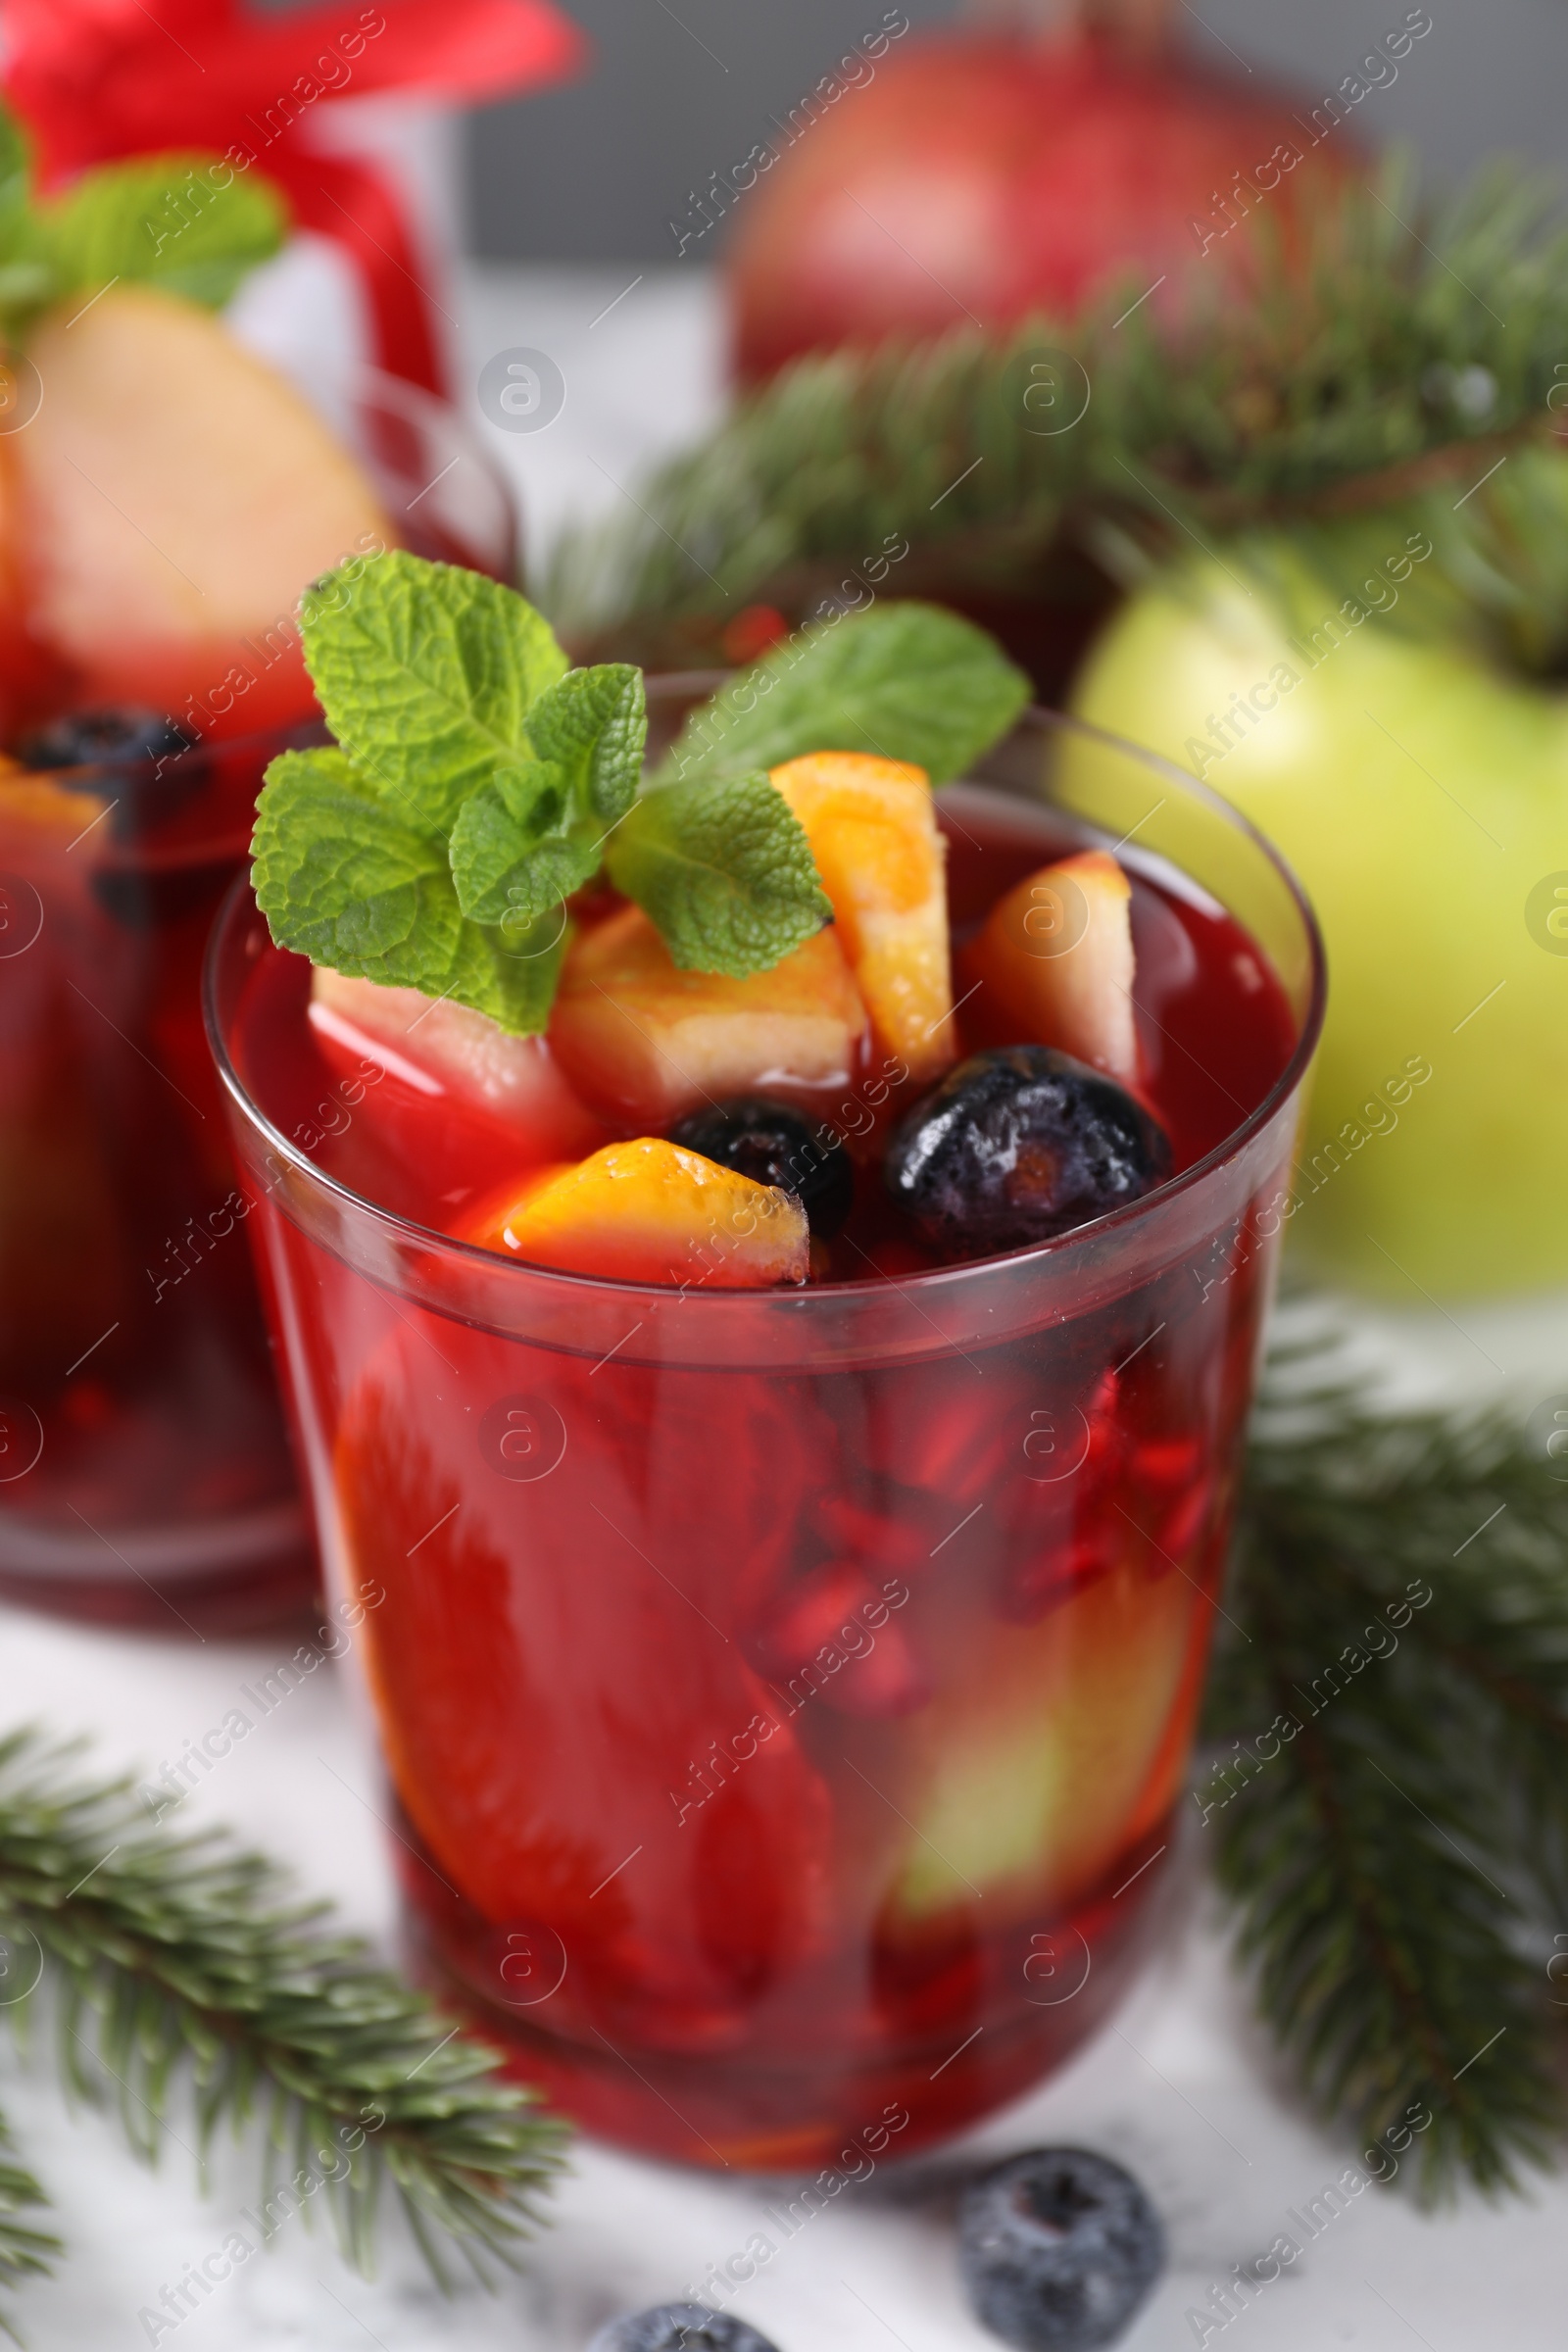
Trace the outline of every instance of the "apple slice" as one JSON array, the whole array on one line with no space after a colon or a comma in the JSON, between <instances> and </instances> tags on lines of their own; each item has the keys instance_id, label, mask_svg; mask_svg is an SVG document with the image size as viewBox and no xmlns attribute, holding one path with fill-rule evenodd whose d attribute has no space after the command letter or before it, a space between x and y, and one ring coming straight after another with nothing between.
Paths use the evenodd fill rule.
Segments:
<instances>
[{"instance_id":1,"label":"apple slice","mask_svg":"<svg viewBox=\"0 0 1568 2352\"><path fill-rule=\"evenodd\" d=\"M992 1024L999 1013L1017 1028L1020 1040L1060 1049L1131 1087L1138 1082L1139 1062L1132 995L1135 966L1130 917L1130 886L1118 862L1104 851L1084 852L1037 870L998 902L976 939L962 953L964 976L983 986Z\"/></svg>"},{"instance_id":2,"label":"apple slice","mask_svg":"<svg viewBox=\"0 0 1568 2352\"><path fill-rule=\"evenodd\" d=\"M582 935L568 952L550 1023L550 1048L579 1093L630 1122L661 1128L697 1103L751 1088L842 1086L854 1071L865 1032L865 1010L833 928L822 930L766 972L740 979L677 968L656 927L642 910L629 905Z\"/></svg>"},{"instance_id":3,"label":"apple slice","mask_svg":"<svg viewBox=\"0 0 1568 2352\"><path fill-rule=\"evenodd\" d=\"M1199 1693L1202 1628L1191 1588L1174 1574L1152 1584L1124 1545L1119 1559L1105 1573L1034 1626L993 1622L959 1656L949 1651L943 1688L927 1710L906 1720L900 1770L887 1751L893 1791L911 1832L888 1906L887 1929L893 1937L983 1897L986 1916L1008 1920L1068 1910L1171 1804L1178 1789L1180 1756Z\"/></svg>"},{"instance_id":4,"label":"apple slice","mask_svg":"<svg viewBox=\"0 0 1568 2352\"><path fill-rule=\"evenodd\" d=\"M88 699L167 708L209 732L248 731L309 708L312 698L291 615L309 582L349 557L394 544L393 528L369 480L300 395L204 309L149 286L118 285L89 306L46 315L28 345L46 393L28 430L14 437L22 558L34 635L79 667Z\"/></svg>"},{"instance_id":5,"label":"apple slice","mask_svg":"<svg viewBox=\"0 0 1568 2352\"><path fill-rule=\"evenodd\" d=\"M318 966L313 973L309 1019L319 1048L336 1070L352 1070L367 1057L429 1102L454 1102L483 1112L509 1129L535 1158L554 1160L576 1159L609 1140L606 1129L576 1096L541 1036L513 1036L480 1011L408 988L387 986Z\"/></svg>"},{"instance_id":6,"label":"apple slice","mask_svg":"<svg viewBox=\"0 0 1568 2352\"><path fill-rule=\"evenodd\" d=\"M909 764L858 753L823 752L793 760L770 772L805 830L879 1042L919 1079L937 1075L956 1058L946 884L945 850L925 770Z\"/></svg>"},{"instance_id":7,"label":"apple slice","mask_svg":"<svg viewBox=\"0 0 1568 2352\"><path fill-rule=\"evenodd\" d=\"M747 1288L805 1282L808 1268L808 1231L804 1210L794 1196L757 1182L660 1138L643 1138L608 1146L574 1166L537 1170L466 1222L462 1238L534 1263L624 1281L716 1288Z\"/></svg>"}]
</instances>

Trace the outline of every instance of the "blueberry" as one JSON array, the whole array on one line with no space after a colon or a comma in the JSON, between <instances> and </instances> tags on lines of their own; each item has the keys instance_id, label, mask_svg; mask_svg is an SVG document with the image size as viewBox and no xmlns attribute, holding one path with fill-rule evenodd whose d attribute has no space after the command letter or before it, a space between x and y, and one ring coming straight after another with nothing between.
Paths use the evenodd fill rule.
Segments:
<instances>
[{"instance_id":1,"label":"blueberry","mask_svg":"<svg viewBox=\"0 0 1568 2352\"><path fill-rule=\"evenodd\" d=\"M777 2352L771 2342L742 2321L696 2304L682 2303L656 2307L608 2322L593 2337L587 2352Z\"/></svg>"},{"instance_id":2,"label":"blueberry","mask_svg":"<svg viewBox=\"0 0 1568 2352\"><path fill-rule=\"evenodd\" d=\"M1063 2146L1031 2151L1007 2161L973 2184L963 2197L959 2219L959 2266L972 2308L983 2325L1004 2341L1036 2352L1091 2352L1117 2339L1147 2296L1164 2265L1164 2240L1161 2223L1141 2186L1121 2166L1091 2151Z\"/></svg>"},{"instance_id":3,"label":"blueberry","mask_svg":"<svg viewBox=\"0 0 1568 2352\"><path fill-rule=\"evenodd\" d=\"M55 771L65 789L99 795L112 805L102 840L134 844L170 821L210 780L205 755L189 756L200 738L171 717L138 708L110 708L65 713L20 741L16 754L32 769ZM147 892L140 875L96 872L93 887L110 913L132 928L147 928L157 917L146 910Z\"/></svg>"},{"instance_id":4,"label":"blueberry","mask_svg":"<svg viewBox=\"0 0 1568 2352\"><path fill-rule=\"evenodd\" d=\"M886 1186L930 1246L951 1258L978 1258L1045 1241L1135 1200L1167 1178L1171 1162L1169 1143L1155 1119L1117 1083L1056 1050L1031 1045L984 1051L960 1062L907 1113L892 1134L884 1168Z\"/></svg>"},{"instance_id":5,"label":"blueberry","mask_svg":"<svg viewBox=\"0 0 1568 2352\"><path fill-rule=\"evenodd\" d=\"M19 746L19 757L33 769L65 769L111 764L122 765L175 759L197 739L172 717L137 708L111 708L66 713L34 732Z\"/></svg>"},{"instance_id":6,"label":"blueberry","mask_svg":"<svg viewBox=\"0 0 1568 2352\"><path fill-rule=\"evenodd\" d=\"M854 1170L842 1144L829 1128L812 1125L791 1106L762 1096L741 1096L690 1112L669 1130L669 1140L759 1182L790 1191L802 1200L812 1234L829 1238L843 1226L853 1201Z\"/></svg>"}]
</instances>

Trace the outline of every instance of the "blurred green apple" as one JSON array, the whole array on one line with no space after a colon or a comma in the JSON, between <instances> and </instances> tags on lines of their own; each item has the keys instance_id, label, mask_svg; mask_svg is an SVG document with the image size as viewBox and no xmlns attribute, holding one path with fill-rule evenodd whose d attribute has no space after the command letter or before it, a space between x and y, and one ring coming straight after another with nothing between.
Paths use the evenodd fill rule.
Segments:
<instances>
[{"instance_id":1,"label":"blurred green apple","mask_svg":"<svg viewBox=\"0 0 1568 2352\"><path fill-rule=\"evenodd\" d=\"M1277 845L1307 889L1327 938L1330 1008L1307 1115L1291 1231L1317 1271L1414 1304L1421 1295L1499 1293L1568 1280L1568 693L1507 671L1458 635L1413 633L1384 617L1432 543L1400 529L1360 594L1347 597L1276 550L1274 592L1251 564L1234 570L1217 556L1143 588L1123 606L1092 652L1071 699L1079 714L1176 760L1233 802Z\"/></svg>"}]
</instances>

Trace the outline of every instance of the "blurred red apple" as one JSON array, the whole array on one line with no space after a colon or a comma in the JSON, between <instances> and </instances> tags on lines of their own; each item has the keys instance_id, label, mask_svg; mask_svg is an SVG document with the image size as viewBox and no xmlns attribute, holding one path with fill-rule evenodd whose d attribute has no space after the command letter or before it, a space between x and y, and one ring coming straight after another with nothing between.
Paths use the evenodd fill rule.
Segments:
<instances>
[{"instance_id":1,"label":"blurred red apple","mask_svg":"<svg viewBox=\"0 0 1568 2352\"><path fill-rule=\"evenodd\" d=\"M1239 73L1219 74L1187 58L1171 41L1159 0L1101 0L1048 37L992 28L928 35L888 50L858 87L853 81L767 171L739 212L730 267L736 372L756 381L807 350L940 334L968 321L1003 328L1035 312L1068 324L1098 298L1125 291L1129 304L1147 292L1167 323L1255 284L1265 236L1294 252L1310 210L1357 159L1343 122L1348 95L1312 106Z\"/></svg>"}]
</instances>

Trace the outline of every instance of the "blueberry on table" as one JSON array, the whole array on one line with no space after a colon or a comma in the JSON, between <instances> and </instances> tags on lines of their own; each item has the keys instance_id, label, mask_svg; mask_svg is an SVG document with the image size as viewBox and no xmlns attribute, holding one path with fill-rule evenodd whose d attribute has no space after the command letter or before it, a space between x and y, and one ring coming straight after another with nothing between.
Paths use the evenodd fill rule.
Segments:
<instances>
[{"instance_id":1,"label":"blueberry on table","mask_svg":"<svg viewBox=\"0 0 1568 2352\"><path fill-rule=\"evenodd\" d=\"M587 2352L777 2352L771 2342L741 2320L699 2305L683 2303L656 2307L610 2321L593 2336Z\"/></svg>"},{"instance_id":2,"label":"blueberry on table","mask_svg":"<svg viewBox=\"0 0 1568 2352\"><path fill-rule=\"evenodd\" d=\"M891 1138L883 1171L888 1190L929 1246L950 1258L976 1259L1043 1242L1134 1201L1166 1179L1172 1162L1167 1137L1153 1116L1120 1085L1056 1049L1028 1045L984 1051L956 1065L901 1121Z\"/></svg>"},{"instance_id":3,"label":"blueberry on table","mask_svg":"<svg viewBox=\"0 0 1568 2352\"><path fill-rule=\"evenodd\" d=\"M790 1105L763 1096L740 1096L690 1112L667 1131L670 1141L754 1180L794 1193L805 1209L812 1235L827 1239L841 1228L853 1203L853 1166L841 1143L824 1127L810 1123Z\"/></svg>"},{"instance_id":4,"label":"blueberry on table","mask_svg":"<svg viewBox=\"0 0 1568 2352\"><path fill-rule=\"evenodd\" d=\"M29 735L19 747L19 757L32 769L67 769L108 763L122 764L175 758L196 740L172 718L145 709L111 708L65 713Z\"/></svg>"},{"instance_id":5,"label":"blueberry on table","mask_svg":"<svg viewBox=\"0 0 1568 2352\"><path fill-rule=\"evenodd\" d=\"M1142 2187L1120 2165L1087 2150L1064 2147L1034 2150L1011 2159L973 2183L963 2198L959 2219L959 2263L969 2301L982 2325L1004 2340L1032 2352L1092 2352L1121 2336L1164 2266L1164 2237L1159 2220Z\"/></svg>"}]
</instances>

